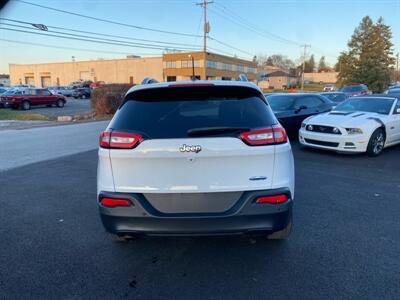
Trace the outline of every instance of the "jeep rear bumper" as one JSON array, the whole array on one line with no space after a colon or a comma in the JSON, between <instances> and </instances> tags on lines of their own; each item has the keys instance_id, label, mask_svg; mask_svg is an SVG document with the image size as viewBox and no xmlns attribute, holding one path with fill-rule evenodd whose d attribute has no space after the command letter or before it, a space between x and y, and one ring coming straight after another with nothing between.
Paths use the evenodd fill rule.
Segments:
<instances>
[{"instance_id":1,"label":"jeep rear bumper","mask_svg":"<svg viewBox=\"0 0 400 300\"><path fill-rule=\"evenodd\" d=\"M108 232L124 235L134 234L153 235L217 235L270 233L284 229L288 224L292 217L292 201L289 189L283 188L281 189L255 191L248 191L244 192L238 201L227 211L220 213L182 213L166 214L156 210L145 198L142 194L111 193L105 192L100 193L99 198L109 197L129 199L133 204L128 207L120 207L110 208L99 205L100 214L103 225ZM257 197L278 194L286 194L288 198L286 202L279 204L260 204L255 202Z\"/></svg>"}]
</instances>

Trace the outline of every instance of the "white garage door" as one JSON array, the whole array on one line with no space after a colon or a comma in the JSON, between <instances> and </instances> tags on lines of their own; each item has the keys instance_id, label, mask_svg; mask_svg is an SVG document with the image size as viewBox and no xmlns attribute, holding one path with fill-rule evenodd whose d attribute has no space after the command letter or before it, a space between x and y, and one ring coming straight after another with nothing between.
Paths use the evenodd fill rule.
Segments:
<instances>
[{"instance_id":1,"label":"white garage door","mask_svg":"<svg viewBox=\"0 0 400 300\"><path fill-rule=\"evenodd\" d=\"M88 71L81 71L80 74L80 79L84 81L86 81L90 80L90 72Z\"/></svg>"}]
</instances>

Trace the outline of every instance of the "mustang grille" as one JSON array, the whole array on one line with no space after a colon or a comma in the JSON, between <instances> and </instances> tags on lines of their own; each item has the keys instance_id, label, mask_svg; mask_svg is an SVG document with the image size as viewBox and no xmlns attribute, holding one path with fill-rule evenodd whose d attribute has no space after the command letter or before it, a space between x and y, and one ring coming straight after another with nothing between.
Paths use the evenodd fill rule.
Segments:
<instances>
[{"instance_id":1,"label":"mustang grille","mask_svg":"<svg viewBox=\"0 0 400 300\"><path fill-rule=\"evenodd\" d=\"M310 139L305 139L306 143L318 145L330 147L338 147L339 145L339 143L331 142L322 141Z\"/></svg>"},{"instance_id":2,"label":"mustang grille","mask_svg":"<svg viewBox=\"0 0 400 300\"><path fill-rule=\"evenodd\" d=\"M338 132L334 132L334 129L335 127L319 125L310 125L313 127L306 126L306 130L309 131L324 133L333 134L341 135L340 129Z\"/></svg>"}]
</instances>

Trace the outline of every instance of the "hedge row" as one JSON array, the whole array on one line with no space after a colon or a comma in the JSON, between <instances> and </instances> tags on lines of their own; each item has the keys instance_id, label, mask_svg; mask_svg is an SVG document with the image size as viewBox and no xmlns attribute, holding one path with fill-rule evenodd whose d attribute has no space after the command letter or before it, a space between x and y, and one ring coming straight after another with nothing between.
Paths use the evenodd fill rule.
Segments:
<instances>
[{"instance_id":1,"label":"hedge row","mask_svg":"<svg viewBox=\"0 0 400 300\"><path fill-rule=\"evenodd\" d=\"M92 91L91 99L91 103L92 111L96 116L102 116L113 115L116 111L121 103L126 93L133 85L127 84L109 84L99 88Z\"/></svg>"}]
</instances>

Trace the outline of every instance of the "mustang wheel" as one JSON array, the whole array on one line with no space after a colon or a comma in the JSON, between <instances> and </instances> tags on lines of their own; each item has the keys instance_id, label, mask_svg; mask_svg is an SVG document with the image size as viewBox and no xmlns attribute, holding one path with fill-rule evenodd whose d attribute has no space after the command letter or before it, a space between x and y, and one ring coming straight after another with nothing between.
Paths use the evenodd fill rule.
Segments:
<instances>
[{"instance_id":1,"label":"mustang wheel","mask_svg":"<svg viewBox=\"0 0 400 300\"><path fill-rule=\"evenodd\" d=\"M368 144L367 150L367 154L370 156L378 156L383 151L386 137L385 134L384 130L380 128L378 128L372 134Z\"/></svg>"}]
</instances>

